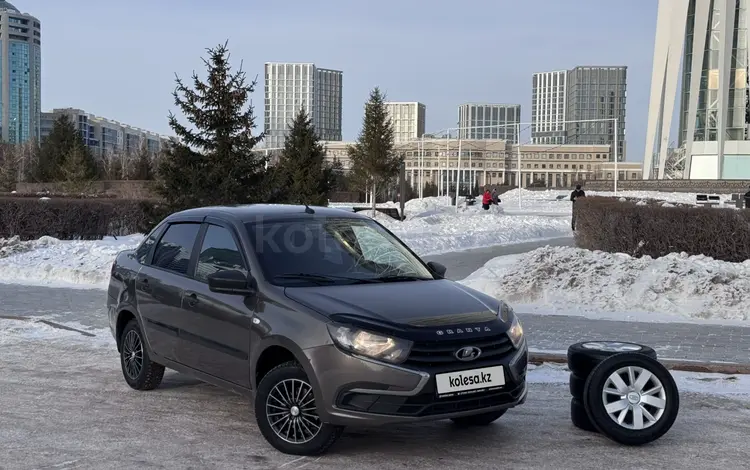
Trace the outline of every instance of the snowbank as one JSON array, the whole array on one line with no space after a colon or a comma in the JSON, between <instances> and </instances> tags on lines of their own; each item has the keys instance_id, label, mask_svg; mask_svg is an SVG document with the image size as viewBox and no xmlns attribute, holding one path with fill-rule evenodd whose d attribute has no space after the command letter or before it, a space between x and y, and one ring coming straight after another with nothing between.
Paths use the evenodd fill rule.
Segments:
<instances>
[{"instance_id":1,"label":"snowbank","mask_svg":"<svg viewBox=\"0 0 750 470\"><path fill-rule=\"evenodd\" d=\"M8 241L0 240L0 250L7 250L5 255L0 251L0 283L7 283L62 287L76 287L99 288L106 287L112 262L119 251L134 248L142 239L143 235L133 235L116 239L110 237L96 241L63 241L50 237L43 237L38 240L23 242L12 239Z\"/></svg>"},{"instance_id":2,"label":"snowbank","mask_svg":"<svg viewBox=\"0 0 750 470\"><path fill-rule=\"evenodd\" d=\"M532 313L570 314L598 318L624 318L631 318L661 320L668 317L684 320L728 320L744 322L750 320L750 260L743 263L729 263L702 256L689 257L684 254L671 254L655 260L649 257L635 258L625 254L613 254L568 247L544 247L525 254L496 258L461 282L469 286L499 298L503 298Z\"/></svg>"}]
</instances>

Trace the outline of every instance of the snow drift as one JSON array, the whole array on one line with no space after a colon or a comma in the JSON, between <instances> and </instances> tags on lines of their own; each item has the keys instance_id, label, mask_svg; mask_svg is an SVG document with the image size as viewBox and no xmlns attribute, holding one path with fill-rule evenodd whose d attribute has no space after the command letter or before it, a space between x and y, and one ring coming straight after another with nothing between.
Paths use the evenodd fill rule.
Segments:
<instances>
[{"instance_id":1,"label":"snow drift","mask_svg":"<svg viewBox=\"0 0 750 470\"><path fill-rule=\"evenodd\" d=\"M684 254L672 254L656 259L648 257L634 258L625 254L614 254L568 247L544 247L522 255L496 258L461 282L471 287L516 304L532 305L545 308L549 312L560 310L583 315L613 312L630 312L664 314L695 320L750 320L750 260L743 263L729 263L702 256L688 256Z\"/></svg>"}]
</instances>

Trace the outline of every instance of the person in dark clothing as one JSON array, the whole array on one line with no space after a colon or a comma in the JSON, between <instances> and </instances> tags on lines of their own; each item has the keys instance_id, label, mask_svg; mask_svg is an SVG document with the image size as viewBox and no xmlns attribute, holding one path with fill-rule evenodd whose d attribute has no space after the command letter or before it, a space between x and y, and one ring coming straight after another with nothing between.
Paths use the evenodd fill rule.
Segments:
<instances>
[{"instance_id":1,"label":"person in dark clothing","mask_svg":"<svg viewBox=\"0 0 750 470\"><path fill-rule=\"evenodd\" d=\"M483 195L482 204L482 208L485 210L489 210L490 205L492 202L492 196L489 190L490 189L486 189Z\"/></svg>"},{"instance_id":2,"label":"person in dark clothing","mask_svg":"<svg viewBox=\"0 0 750 470\"><path fill-rule=\"evenodd\" d=\"M746 209L750 209L750 191L748 191L744 196L744 205Z\"/></svg>"},{"instance_id":3,"label":"person in dark clothing","mask_svg":"<svg viewBox=\"0 0 750 470\"><path fill-rule=\"evenodd\" d=\"M501 201L496 189L494 189L492 193L492 203L496 205L498 205Z\"/></svg>"},{"instance_id":4,"label":"person in dark clothing","mask_svg":"<svg viewBox=\"0 0 750 470\"><path fill-rule=\"evenodd\" d=\"M580 183L570 195L570 199L573 204L572 219L572 230L575 231L576 215L575 202L578 198L586 196L584 191L581 188Z\"/></svg>"}]
</instances>

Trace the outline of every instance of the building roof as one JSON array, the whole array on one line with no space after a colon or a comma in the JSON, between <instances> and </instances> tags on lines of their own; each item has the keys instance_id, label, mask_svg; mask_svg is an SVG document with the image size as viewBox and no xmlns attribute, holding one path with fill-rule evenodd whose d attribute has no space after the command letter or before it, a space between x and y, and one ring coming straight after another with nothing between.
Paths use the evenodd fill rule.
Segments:
<instances>
[{"instance_id":1,"label":"building roof","mask_svg":"<svg viewBox=\"0 0 750 470\"><path fill-rule=\"evenodd\" d=\"M0 10L9 10L14 11L20 13L20 10L19 10L9 2L2 0L0 0Z\"/></svg>"}]
</instances>

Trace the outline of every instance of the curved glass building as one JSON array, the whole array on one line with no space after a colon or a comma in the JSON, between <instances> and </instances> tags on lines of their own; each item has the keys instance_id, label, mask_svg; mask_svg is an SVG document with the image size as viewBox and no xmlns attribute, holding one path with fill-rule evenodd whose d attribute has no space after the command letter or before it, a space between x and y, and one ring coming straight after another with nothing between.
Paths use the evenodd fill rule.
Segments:
<instances>
[{"instance_id":1,"label":"curved glass building","mask_svg":"<svg viewBox=\"0 0 750 470\"><path fill-rule=\"evenodd\" d=\"M22 13L14 6L6 1L0 0L0 50L1 54L0 67L0 124L3 142L18 143L40 138L41 106L41 25L38 19L26 13Z\"/></svg>"}]
</instances>

